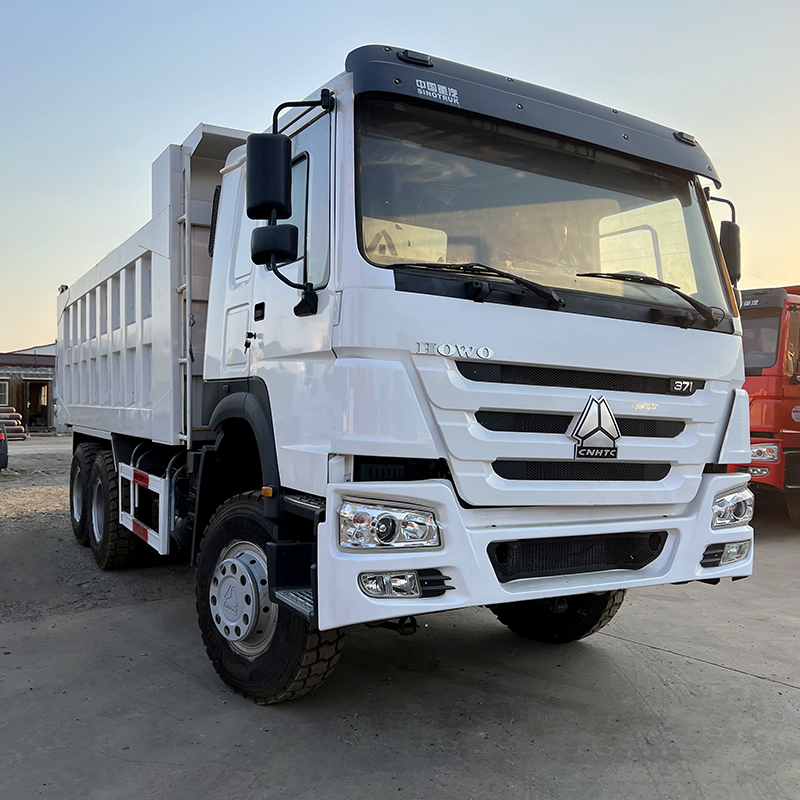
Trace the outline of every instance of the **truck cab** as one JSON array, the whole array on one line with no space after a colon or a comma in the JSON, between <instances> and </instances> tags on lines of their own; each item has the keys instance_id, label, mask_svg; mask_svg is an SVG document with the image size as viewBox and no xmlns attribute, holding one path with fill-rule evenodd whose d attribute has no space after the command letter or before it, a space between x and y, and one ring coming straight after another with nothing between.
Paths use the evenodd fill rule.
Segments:
<instances>
[{"instance_id":1,"label":"truck cab","mask_svg":"<svg viewBox=\"0 0 800 800\"><path fill-rule=\"evenodd\" d=\"M745 386L750 398L751 462L737 469L749 473L754 487L766 496L772 491L783 494L793 525L800 526L800 285L787 287L746 290L742 294L742 312Z\"/></svg>"}]
</instances>

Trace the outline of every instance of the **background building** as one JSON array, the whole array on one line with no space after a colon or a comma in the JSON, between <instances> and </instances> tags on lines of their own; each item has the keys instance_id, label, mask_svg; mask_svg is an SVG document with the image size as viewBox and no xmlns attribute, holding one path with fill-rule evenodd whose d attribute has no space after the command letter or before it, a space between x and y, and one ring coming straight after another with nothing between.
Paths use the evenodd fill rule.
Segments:
<instances>
[{"instance_id":1,"label":"background building","mask_svg":"<svg viewBox=\"0 0 800 800\"><path fill-rule=\"evenodd\" d=\"M0 408L12 407L22 418L22 425L28 432L45 431L54 431L56 427L53 411L53 405L55 370L55 344L50 344L7 353L0 353Z\"/></svg>"}]
</instances>

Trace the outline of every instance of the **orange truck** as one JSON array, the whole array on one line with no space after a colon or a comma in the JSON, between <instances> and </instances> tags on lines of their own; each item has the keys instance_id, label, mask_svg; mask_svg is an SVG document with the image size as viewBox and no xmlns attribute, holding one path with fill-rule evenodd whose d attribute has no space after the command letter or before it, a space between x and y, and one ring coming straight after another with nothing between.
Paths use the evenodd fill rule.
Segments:
<instances>
[{"instance_id":1,"label":"orange truck","mask_svg":"<svg viewBox=\"0 0 800 800\"><path fill-rule=\"evenodd\" d=\"M800 285L786 287L746 290L742 292L742 316L745 371L745 387L750 398L751 463L735 468L751 475L750 487L764 495L779 492L784 496L791 521L796 528L800 527Z\"/></svg>"}]
</instances>

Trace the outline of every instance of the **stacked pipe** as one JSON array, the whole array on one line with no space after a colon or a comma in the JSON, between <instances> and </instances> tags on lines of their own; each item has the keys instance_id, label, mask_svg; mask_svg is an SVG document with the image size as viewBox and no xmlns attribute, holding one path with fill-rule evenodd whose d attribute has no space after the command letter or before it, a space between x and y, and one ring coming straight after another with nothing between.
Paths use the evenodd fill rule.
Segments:
<instances>
[{"instance_id":1,"label":"stacked pipe","mask_svg":"<svg viewBox=\"0 0 800 800\"><path fill-rule=\"evenodd\" d=\"M22 416L12 407L0 407L0 425L5 426L6 437L8 440L17 441L25 440L27 436L25 428L22 424Z\"/></svg>"}]
</instances>

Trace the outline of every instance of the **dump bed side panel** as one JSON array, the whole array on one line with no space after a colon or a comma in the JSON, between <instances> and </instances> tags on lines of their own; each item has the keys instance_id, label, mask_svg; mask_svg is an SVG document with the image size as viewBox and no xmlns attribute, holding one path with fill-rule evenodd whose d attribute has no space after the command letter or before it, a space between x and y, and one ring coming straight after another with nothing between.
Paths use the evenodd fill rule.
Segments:
<instances>
[{"instance_id":1,"label":"dump bed side panel","mask_svg":"<svg viewBox=\"0 0 800 800\"><path fill-rule=\"evenodd\" d=\"M169 444L178 444L182 423L182 399L179 360L182 348L181 296L176 291L182 280L180 229L176 221L181 205L181 147L172 145L153 165L153 219L59 296L57 357L59 392L57 400L59 419L63 423L131 435Z\"/></svg>"}]
</instances>

